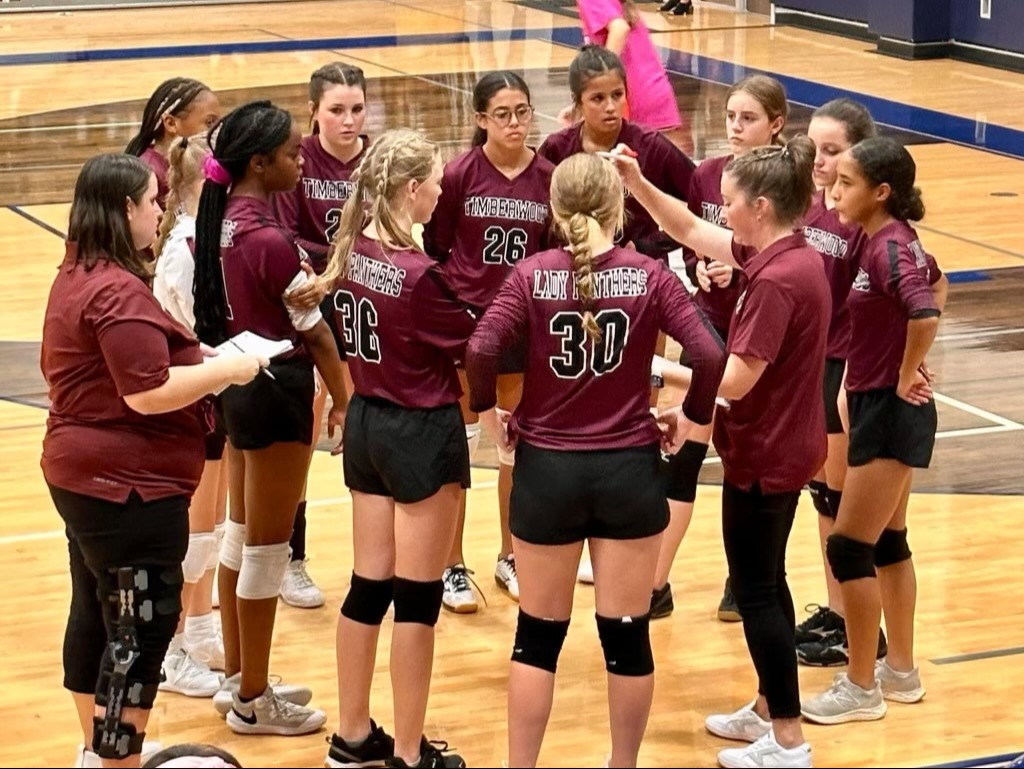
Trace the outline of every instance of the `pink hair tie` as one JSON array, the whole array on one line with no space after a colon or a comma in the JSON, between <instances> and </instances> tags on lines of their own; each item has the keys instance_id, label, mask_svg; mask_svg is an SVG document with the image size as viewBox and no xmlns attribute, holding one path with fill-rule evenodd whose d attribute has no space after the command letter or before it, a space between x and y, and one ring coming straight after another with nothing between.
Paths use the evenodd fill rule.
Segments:
<instances>
[{"instance_id":1,"label":"pink hair tie","mask_svg":"<svg viewBox=\"0 0 1024 769\"><path fill-rule=\"evenodd\" d=\"M230 174L216 158L211 154L207 154L204 159L203 164L203 173L205 178L215 184L226 187L230 186L232 179Z\"/></svg>"}]
</instances>

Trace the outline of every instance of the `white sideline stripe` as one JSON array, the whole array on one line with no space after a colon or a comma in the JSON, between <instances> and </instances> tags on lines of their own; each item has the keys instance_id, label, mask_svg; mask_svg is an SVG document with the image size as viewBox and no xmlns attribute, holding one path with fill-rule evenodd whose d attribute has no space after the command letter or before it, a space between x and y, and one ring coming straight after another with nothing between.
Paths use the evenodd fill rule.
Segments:
<instances>
[{"instance_id":1,"label":"white sideline stripe","mask_svg":"<svg viewBox=\"0 0 1024 769\"><path fill-rule=\"evenodd\" d=\"M950 397L937 392L935 392L934 397L937 402L942 403L987 420L1001 426L1017 429L1024 429L1024 425L1009 419Z\"/></svg>"},{"instance_id":2,"label":"white sideline stripe","mask_svg":"<svg viewBox=\"0 0 1024 769\"><path fill-rule=\"evenodd\" d=\"M1020 328L1008 329L995 329L984 331L957 333L937 336L935 341L969 340L988 337L997 336L1019 334L1024 333L1024 327Z\"/></svg>"}]
</instances>

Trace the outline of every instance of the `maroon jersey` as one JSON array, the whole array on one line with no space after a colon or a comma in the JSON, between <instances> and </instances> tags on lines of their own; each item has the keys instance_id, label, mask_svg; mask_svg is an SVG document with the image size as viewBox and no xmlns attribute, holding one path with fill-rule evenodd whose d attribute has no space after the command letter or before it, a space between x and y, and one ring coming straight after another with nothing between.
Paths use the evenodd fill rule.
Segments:
<instances>
[{"instance_id":1,"label":"maroon jersey","mask_svg":"<svg viewBox=\"0 0 1024 769\"><path fill-rule=\"evenodd\" d=\"M831 359L846 360L850 337L850 323L847 301L857 270L862 250L867 241L866 235L858 225L842 223L836 210L827 208L825 201L826 191L822 190L813 197L812 204L805 217L803 229L805 237L810 245L821 254L831 289L832 311L825 357Z\"/></svg>"},{"instance_id":2,"label":"maroon jersey","mask_svg":"<svg viewBox=\"0 0 1024 769\"><path fill-rule=\"evenodd\" d=\"M812 478L825 460L827 445L823 397L824 355L831 312L830 291L820 255L807 244L803 234L795 233L776 242L744 264L748 282L737 302L726 347L729 353L765 361L768 366L748 394L717 414L713 440L723 463L725 478L729 483L747 491L757 482L763 492L770 494L798 491Z\"/></svg>"},{"instance_id":3,"label":"maroon jersey","mask_svg":"<svg viewBox=\"0 0 1024 769\"><path fill-rule=\"evenodd\" d=\"M156 176L158 187L158 202L161 208L165 208L166 200L169 190L168 182L169 162L155 147L150 147L141 154L140 159L149 165Z\"/></svg>"},{"instance_id":4,"label":"maroon jersey","mask_svg":"<svg viewBox=\"0 0 1024 769\"><path fill-rule=\"evenodd\" d=\"M76 244L68 243L66 257L51 288L45 315L41 353L41 369L49 387L50 406L41 464L47 482L64 490L123 504L134 489L146 501L175 496L190 496L197 487L204 463L203 425L196 405L161 414L142 415L129 407L123 397L157 388L167 381L169 367L202 364L198 339L165 312L142 280L115 264L100 260L90 272L75 262Z\"/></svg>"},{"instance_id":5,"label":"maroon jersey","mask_svg":"<svg viewBox=\"0 0 1024 769\"><path fill-rule=\"evenodd\" d=\"M694 171L694 162L660 133L649 131L624 120L616 144L623 143L638 153L637 161L645 177L658 189L680 200L686 200ZM667 262L667 254L680 246L662 232L650 214L631 196L627 194L625 205L626 218L624 231L619 241L623 244L633 243L638 251ZM568 157L583 151L582 124L576 124L548 136L537 152L556 165Z\"/></svg>"},{"instance_id":6,"label":"maroon jersey","mask_svg":"<svg viewBox=\"0 0 1024 769\"><path fill-rule=\"evenodd\" d=\"M364 151L345 164L323 149L318 133L302 139L301 154L304 162L300 182L292 192L276 194L273 201L275 216L282 226L289 230L300 247L309 254L311 263L318 275L326 269L329 247L339 224L343 206L355 188L355 183L350 180L369 145L369 137L362 137Z\"/></svg>"},{"instance_id":7,"label":"maroon jersey","mask_svg":"<svg viewBox=\"0 0 1024 769\"><path fill-rule=\"evenodd\" d=\"M727 155L706 160L699 165L693 175L689 189L687 203L691 212L706 221L719 226L726 226L721 188L721 182L725 167L733 156ZM695 296L696 303L718 329L728 329L736 302L745 284L746 279L742 271L734 271L732 284L723 288L712 282L710 291L698 290ZM684 247L684 260L693 280L695 266L699 256L689 248ZM751 256L756 252L749 250ZM734 244L734 252L738 251Z\"/></svg>"},{"instance_id":8,"label":"maroon jersey","mask_svg":"<svg viewBox=\"0 0 1024 769\"><path fill-rule=\"evenodd\" d=\"M438 264L424 253L414 249L385 251L379 242L361 235L356 240L346 276L339 280L334 295L335 321L341 335L356 393L366 397L381 398L407 408L433 408L457 402L462 394L454 361L462 358L476 322L472 314L459 302L446 282Z\"/></svg>"},{"instance_id":9,"label":"maroon jersey","mask_svg":"<svg viewBox=\"0 0 1024 769\"><path fill-rule=\"evenodd\" d=\"M301 336L292 324L282 296L301 271L299 251L291 236L273 217L269 203L252 197L237 195L229 198L222 223L220 248L227 304L227 335L231 337L246 330L272 340L289 339L296 349L280 357L286 359L304 354Z\"/></svg>"},{"instance_id":10,"label":"maroon jersey","mask_svg":"<svg viewBox=\"0 0 1024 769\"><path fill-rule=\"evenodd\" d=\"M431 220L423 232L426 252L443 263L443 270L449 284L461 300L477 308L487 307L517 261L546 248L550 226L550 184L554 166L539 155L514 179L509 179L490 162L482 148L478 145L445 166L441 195Z\"/></svg>"},{"instance_id":11,"label":"maroon jersey","mask_svg":"<svg viewBox=\"0 0 1024 769\"><path fill-rule=\"evenodd\" d=\"M925 251L914 228L902 221L894 221L884 227L866 242L848 301L852 329L849 347L846 387L851 393L894 387L898 384L906 342L908 320L940 315L930 286L941 278L942 274L933 257Z\"/></svg>"},{"instance_id":12,"label":"maroon jersey","mask_svg":"<svg viewBox=\"0 0 1024 769\"><path fill-rule=\"evenodd\" d=\"M561 248L542 252L518 264L485 314L471 340L466 365L473 411L482 411L494 405L497 366L502 350L527 341L529 353L522 400L512 419L511 430L536 447L558 450L599 450L642 446L658 442L661 436L649 409L650 369L658 334L661 329L681 343L689 355L694 375L682 409L693 422L706 425L711 420L716 392L725 364L721 343L673 273L662 263L618 246L596 259L593 269L596 285L594 315L603 335L595 344L584 332L570 254Z\"/></svg>"}]
</instances>

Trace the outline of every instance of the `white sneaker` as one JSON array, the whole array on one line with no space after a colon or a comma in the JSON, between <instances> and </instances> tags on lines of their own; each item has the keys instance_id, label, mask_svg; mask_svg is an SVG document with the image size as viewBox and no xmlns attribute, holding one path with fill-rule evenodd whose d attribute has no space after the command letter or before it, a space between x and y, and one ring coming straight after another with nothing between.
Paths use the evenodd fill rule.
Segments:
<instances>
[{"instance_id":1,"label":"white sneaker","mask_svg":"<svg viewBox=\"0 0 1024 769\"><path fill-rule=\"evenodd\" d=\"M186 640L185 649L191 657L207 666L210 670L219 671L225 671L225 656L223 638L220 630L216 629L212 634L195 643L191 644Z\"/></svg>"},{"instance_id":2,"label":"white sneaker","mask_svg":"<svg viewBox=\"0 0 1024 769\"><path fill-rule=\"evenodd\" d=\"M705 720L705 728L710 733L723 738L753 743L771 732L771 722L763 719L754 711L754 700L747 705L733 713L710 715Z\"/></svg>"},{"instance_id":3,"label":"white sneaker","mask_svg":"<svg viewBox=\"0 0 1024 769\"><path fill-rule=\"evenodd\" d=\"M477 613L479 607L472 586L471 572L462 564L457 564L445 569L442 576L443 586L443 607L449 611L459 614Z\"/></svg>"},{"instance_id":4,"label":"white sneaker","mask_svg":"<svg viewBox=\"0 0 1024 769\"><path fill-rule=\"evenodd\" d=\"M517 601L519 600L519 588L514 554L506 557L499 559L496 564L495 575L495 581L498 586L509 594L510 597Z\"/></svg>"},{"instance_id":5,"label":"white sneaker","mask_svg":"<svg viewBox=\"0 0 1024 769\"><path fill-rule=\"evenodd\" d=\"M213 697L213 703L217 712L224 718L233 708L233 696L238 692L241 681L241 674L239 673L223 680L220 689ZM291 703L301 706L307 705L312 698L312 691L307 687L282 684L276 677L272 677L271 686L278 695Z\"/></svg>"},{"instance_id":6,"label":"white sneaker","mask_svg":"<svg viewBox=\"0 0 1024 769\"><path fill-rule=\"evenodd\" d=\"M281 586L280 595L283 601L288 605L300 608L317 608L324 605L325 601L324 595L309 575L306 568L306 560L292 561L289 565Z\"/></svg>"},{"instance_id":7,"label":"white sneaker","mask_svg":"<svg viewBox=\"0 0 1024 769\"><path fill-rule=\"evenodd\" d=\"M830 688L811 700L802 704L801 709L802 716L813 722L826 725L833 725L856 721L872 721L882 719L887 711L887 706L882 696L882 691L877 679L873 688L867 691L850 681L846 673L839 673L835 677Z\"/></svg>"},{"instance_id":8,"label":"white sneaker","mask_svg":"<svg viewBox=\"0 0 1024 769\"><path fill-rule=\"evenodd\" d=\"M594 578L592 562L589 559L585 558L581 560L578 568L577 579L580 583L587 584L594 584Z\"/></svg>"},{"instance_id":9,"label":"white sneaker","mask_svg":"<svg viewBox=\"0 0 1024 769\"><path fill-rule=\"evenodd\" d=\"M270 734L286 736L294 736L312 733L320 729L326 723L326 716L323 711L293 704L269 686L262 695L247 703L240 702L237 692L233 695L233 705L226 718L229 726L236 734Z\"/></svg>"},{"instance_id":10,"label":"white sneaker","mask_svg":"<svg viewBox=\"0 0 1024 769\"><path fill-rule=\"evenodd\" d=\"M718 761L721 766L738 768L749 767L763 768L764 767L801 769L813 767L811 746L806 742L795 748L785 749L775 740L773 732L769 732L748 747L725 749L718 753Z\"/></svg>"},{"instance_id":11,"label":"white sneaker","mask_svg":"<svg viewBox=\"0 0 1024 769\"><path fill-rule=\"evenodd\" d=\"M161 681L158 686L159 691L173 692L192 697L210 698L214 696L221 688L222 676L211 671L207 665L195 659L184 650L168 651L161 668Z\"/></svg>"},{"instance_id":12,"label":"white sneaker","mask_svg":"<svg viewBox=\"0 0 1024 769\"><path fill-rule=\"evenodd\" d=\"M878 660L875 666L875 676L881 686L883 699L908 704L912 704L922 700L926 692L921 682L919 668L915 668L908 673L904 673L896 671L888 665L887 660Z\"/></svg>"},{"instance_id":13,"label":"white sneaker","mask_svg":"<svg viewBox=\"0 0 1024 769\"><path fill-rule=\"evenodd\" d=\"M90 769L102 767L102 760L99 755L91 750L87 750L84 744L79 744L77 748L76 760L73 765L75 767L85 767ZM143 765L151 758L163 749L160 742L154 741L144 741L141 754L141 759L140 763Z\"/></svg>"}]
</instances>

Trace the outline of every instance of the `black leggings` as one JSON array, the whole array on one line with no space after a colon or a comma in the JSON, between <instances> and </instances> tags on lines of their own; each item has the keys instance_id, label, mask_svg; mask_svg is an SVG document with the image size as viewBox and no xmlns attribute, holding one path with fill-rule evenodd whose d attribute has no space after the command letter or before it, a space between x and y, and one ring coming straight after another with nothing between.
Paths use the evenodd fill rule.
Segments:
<instances>
[{"instance_id":1,"label":"black leggings","mask_svg":"<svg viewBox=\"0 0 1024 769\"><path fill-rule=\"evenodd\" d=\"M757 484L749 491L744 491L726 482L723 486L723 534L732 588L742 619L747 645L759 678L759 693L766 697L771 718L795 718L800 716L800 702L794 634L795 614L793 602L786 579L785 565L786 547L794 520L799 493L763 494Z\"/></svg>"},{"instance_id":2,"label":"black leggings","mask_svg":"<svg viewBox=\"0 0 1024 769\"><path fill-rule=\"evenodd\" d=\"M160 678L161 665L181 611L182 563L188 544L188 497L180 496L145 502L134 491L125 503L119 504L49 486L51 497L66 526L72 585L72 601L63 646L64 687L73 692L106 697L105 677L113 669L107 646L115 638L119 609L116 603L107 597L116 592L118 568L131 567L146 570L150 586L142 596L153 602L153 620L137 624L137 636L142 652L129 671L128 680L141 683L145 690L142 707L150 707Z\"/></svg>"}]
</instances>

